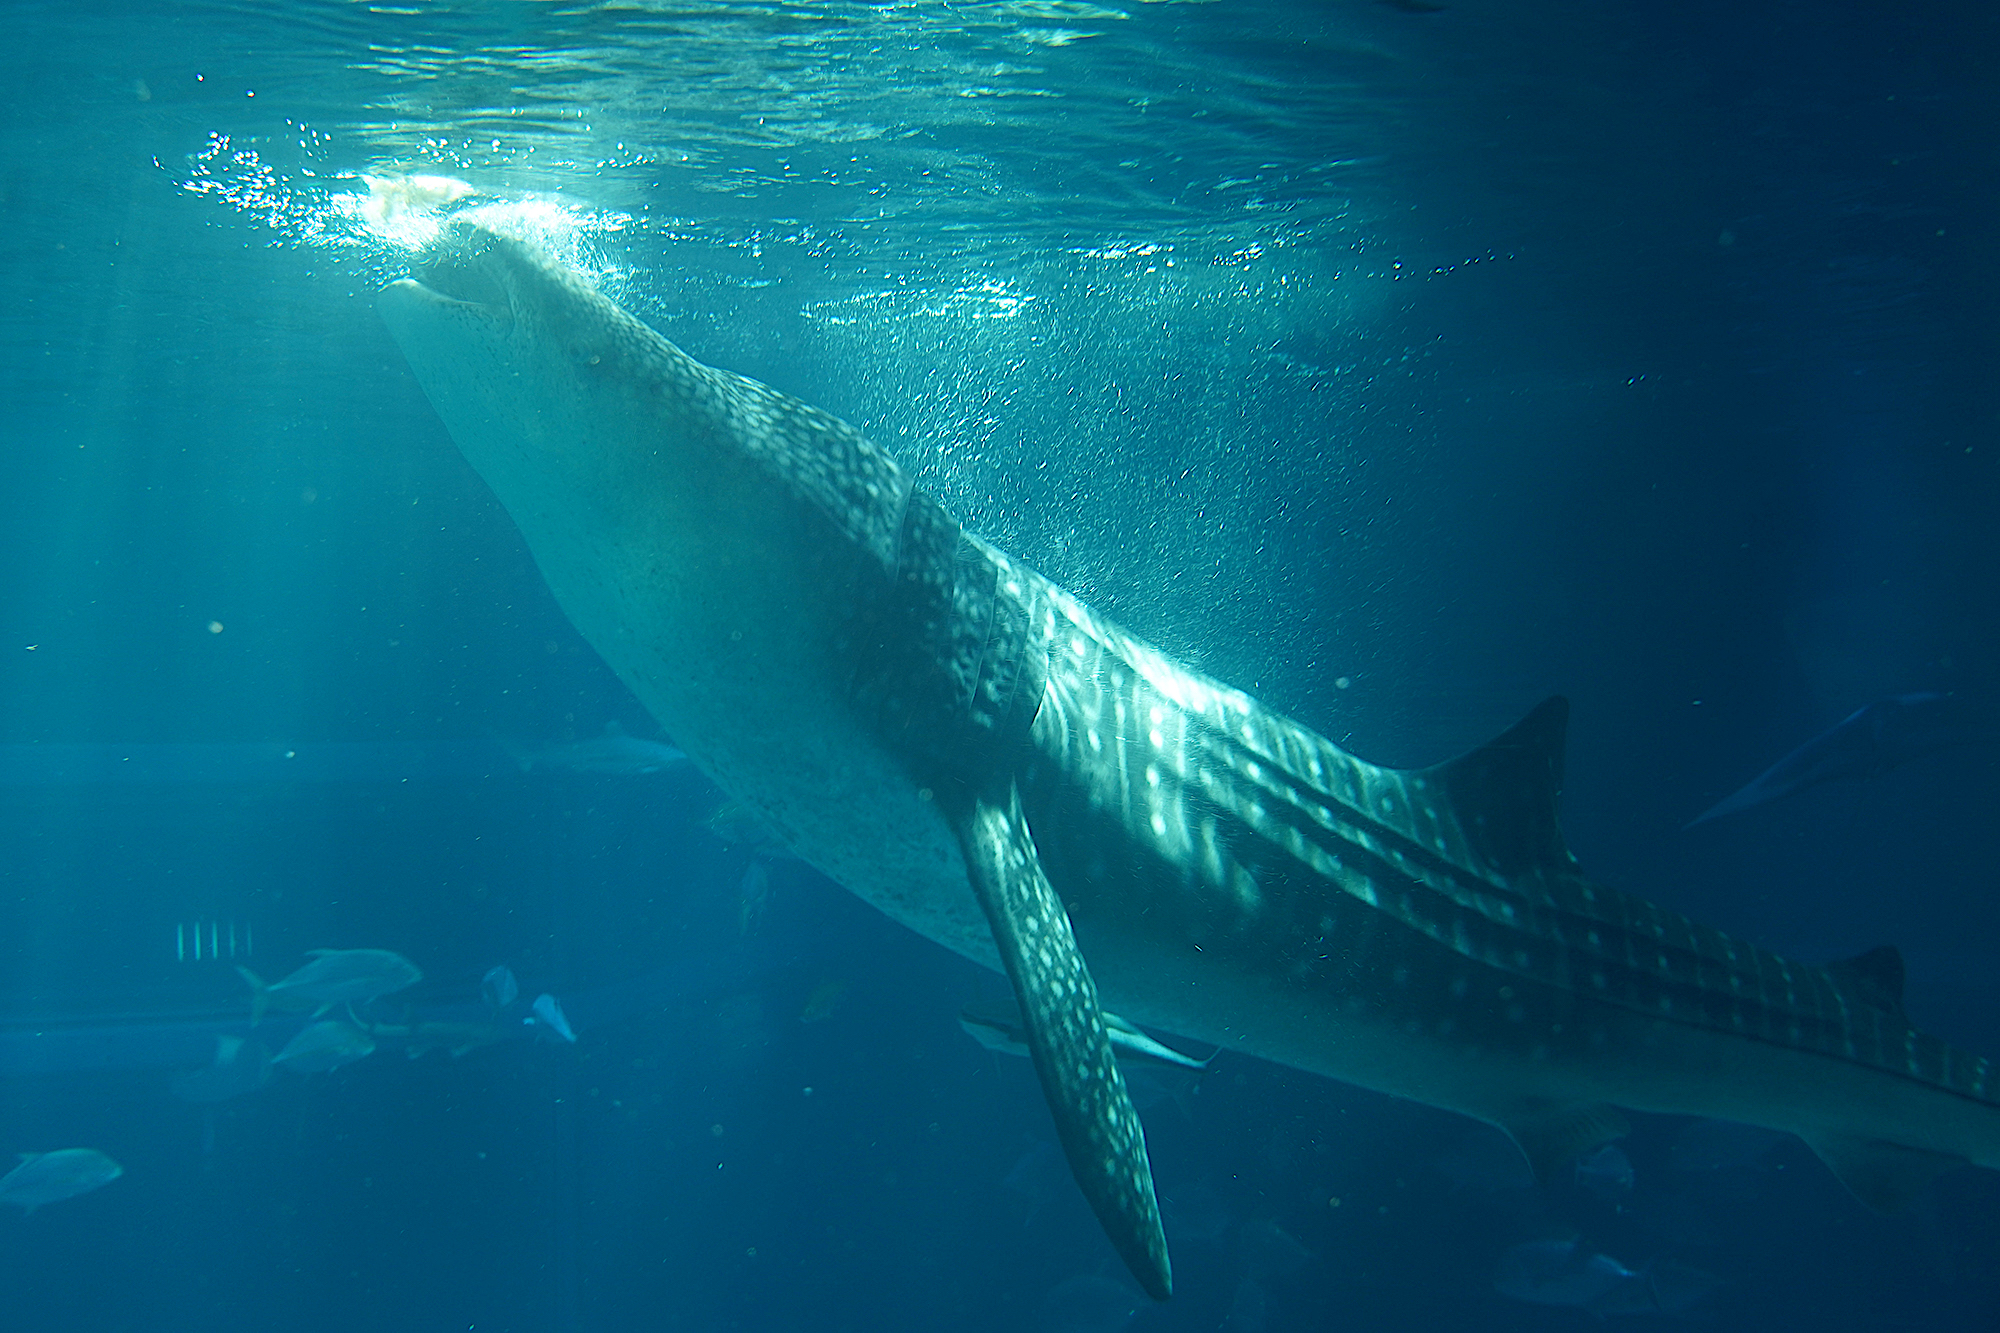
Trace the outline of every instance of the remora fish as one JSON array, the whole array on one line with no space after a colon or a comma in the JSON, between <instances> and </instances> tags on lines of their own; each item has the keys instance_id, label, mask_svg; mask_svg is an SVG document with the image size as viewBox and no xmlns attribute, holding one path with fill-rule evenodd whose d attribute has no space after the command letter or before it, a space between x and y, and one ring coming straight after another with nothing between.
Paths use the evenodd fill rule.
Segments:
<instances>
[{"instance_id":1,"label":"remora fish","mask_svg":"<svg viewBox=\"0 0 2000 1333\"><path fill-rule=\"evenodd\" d=\"M672 745L629 735L614 721L606 723L603 732L596 736L535 749L516 751L516 760L523 771L559 769L591 774L624 777L646 776L665 772L686 763L687 756Z\"/></svg>"},{"instance_id":2,"label":"remora fish","mask_svg":"<svg viewBox=\"0 0 2000 1333\"><path fill-rule=\"evenodd\" d=\"M381 297L379 309L453 438L510 512L569 618L704 772L810 863L918 932L1011 977L1064 1152L1108 1235L1149 1294L1166 1297L1172 1281L1141 1131L1120 1078L1098 1002L1144 1025L1475 1116L1506 1129L1544 1175L1621 1130L1613 1105L1730 1118L1799 1132L1864 1200L1894 1207L1954 1163L2000 1167L2000 1081L1989 1064L1911 1029L1899 1007L1893 951L1826 968L1794 963L1583 877L1556 820L1567 703L1550 699L1494 743L1437 768L1401 771L1368 764L1240 693L1180 667L956 523L884 453L836 418L754 381L697 363L535 245L459 220Z\"/></svg>"},{"instance_id":3,"label":"remora fish","mask_svg":"<svg viewBox=\"0 0 2000 1333\"><path fill-rule=\"evenodd\" d=\"M1026 1057L1032 1053L1018 1008L1011 1003L968 1005L960 1013L960 1027L982 1045L1001 1054ZM1111 1012L1100 1010L1108 1036L1117 1053L1129 1058L1147 1060L1197 1071L1207 1069L1214 1058L1196 1059L1167 1046Z\"/></svg>"}]
</instances>

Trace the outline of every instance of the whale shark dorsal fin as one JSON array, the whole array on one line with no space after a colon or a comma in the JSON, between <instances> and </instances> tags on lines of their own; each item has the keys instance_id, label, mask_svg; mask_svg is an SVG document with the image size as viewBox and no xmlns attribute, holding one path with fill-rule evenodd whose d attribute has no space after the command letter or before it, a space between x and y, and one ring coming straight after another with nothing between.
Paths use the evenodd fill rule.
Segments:
<instances>
[{"instance_id":1,"label":"whale shark dorsal fin","mask_svg":"<svg viewBox=\"0 0 2000 1333\"><path fill-rule=\"evenodd\" d=\"M1141 1126L1117 1067L1092 978L1076 944L1066 912L1044 874L1014 785L1008 781L1004 791L977 796L954 820L974 892L980 902L1021 1009L1028 1047L1072 1172L1110 1240L1150 1295L1164 1301L1171 1293L1171 1269Z\"/></svg>"},{"instance_id":2,"label":"whale shark dorsal fin","mask_svg":"<svg viewBox=\"0 0 2000 1333\"><path fill-rule=\"evenodd\" d=\"M1883 945L1851 958L1826 963L1825 970L1851 994L1887 1012L1900 1017L1903 1013L1903 996L1905 980L1905 966L1899 950L1893 945Z\"/></svg>"},{"instance_id":3,"label":"whale shark dorsal fin","mask_svg":"<svg viewBox=\"0 0 2000 1333\"><path fill-rule=\"evenodd\" d=\"M1445 789L1475 852L1502 875L1569 867L1575 863L1561 835L1558 815L1569 704L1564 696L1550 696L1521 721L1485 746L1421 772L1422 778Z\"/></svg>"}]
</instances>

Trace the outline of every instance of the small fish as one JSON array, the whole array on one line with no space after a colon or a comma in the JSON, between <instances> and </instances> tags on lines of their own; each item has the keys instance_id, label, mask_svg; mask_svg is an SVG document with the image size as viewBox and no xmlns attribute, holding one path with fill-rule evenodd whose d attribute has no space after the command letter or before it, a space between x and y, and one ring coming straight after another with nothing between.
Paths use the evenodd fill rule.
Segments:
<instances>
[{"instance_id":1,"label":"small fish","mask_svg":"<svg viewBox=\"0 0 2000 1333\"><path fill-rule=\"evenodd\" d=\"M181 1075L173 1082L174 1095L185 1101L200 1103L220 1102L258 1090L269 1081L273 1059L267 1048L254 1038L218 1035L216 1053L210 1065Z\"/></svg>"},{"instance_id":2,"label":"small fish","mask_svg":"<svg viewBox=\"0 0 2000 1333\"><path fill-rule=\"evenodd\" d=\"M960 1026L982 1045L997 1052L1026 1058L1029 1054L1024 1027L1017 1006L1010 1002L965 1007L960 1016ZM1215 1055L1199 1060L1164 1045L1132 1024L1112 1013L1104 1012L1103 1019L1109 1039L1119 1055L1197 1070L1207 1070Z\"/></svg>"},{"instance_id":3,"label":"small fish","mask_svg":"<svg viewBox=\"0 0 2000 1333\"><path fill-rule=\"evenodd\" d=\"M488 1008L495 1011L504 1009L513 1004L518 997L520 990L518 980L508 966L501 964L490 969L482 978L481 987L482 998Z\"/></svg>"},{"instance_id":4,"label":"small fish","mask_svg":"<svg viewBox=\"0 0 2000 1333\"><path fill-rule=\"evenodd\" d=\"M19 1165L0 1179L0 1201L22 1207L26 1215L41 1205L77 1196L104 1186L123 1175L123 1168L104 1153L91 1148L71 1148L42 1153L21 1153Z\"/></svg>"},{"instance_id":5,"label":"small fish","mask_svg":"<svg viewBox=\"0 0 2000 1333\"><path fill-rule=\"evenodd\" d=\"M837 979L823 983L811 992L802 1006L799 1018L801 1023L810 1025L822 1022L832 1016L849 989L849 984L844 980Z\"/></svg>"},{"instance_id":6,"label":"small fish","mask_svg":"<svg viewBox=\"0 0 2000 1333\"><path fill-rule=\"evenodd\" d=\"M273 1004L295 1010L311 1009L316 1017L340 1003L359 1003L402 990L421 980L422 972L406 958L388 950L370 949L328 950L310 950L313 960L278 982L267 986L253 973L239 965L238 970L253 991L252 1023L260 1022L265 1009Z\"/></svg>"},{"instance_id":7,"label":"small fish","mask_svg":"<svg viewBox=\"0 0 2000 1333\"><path fill-rule=\"evenodd\" d=\"M793 856L780 837L749 806L739 801L729 800L720 804L705 822L710 831L726 843L750 851L762 859L785 859Z\"/></svg>"},{"instance_id":8,"label":"small fish","mask_svg":"<svg viewBox=\"0 0 2000 1333\"><path fill-rule=\"evenodd\" d=\"M1583 1190L1608 1203L1617 1204L1631 1194L1636 1184L1636 1174L1632 1163L1622 1148L1613 1142L1575 1159L1572 1169L1575 1182Z\"/></svg>"},{"instance_id":9,"label":"small fish","mask_svg":"<svg viewBox=\"0 0 2000 1333\"><path fill-rule=\"evenodd\" d=\"M686 754L670 744L630 736L613 720L598 736L514 753L522 771L557 770L621 777L648 776L672 770L690 763Z\"/></svg>"},{"instance_id":10,"label":"small fish","mask_svg":"<svg viewBox=\"0 0 2000 1333\"><path fill-rule=\"evenodd\" d=\"M273 1059L273 1063L303 1074L328 1072L364 1058L376 1050L376 1042L368 1032L344 1020L330 1019L310 1024L291 1039Z\"/></svg>"},{"instance_id":11,"label":"small fish","mask_svg":"<svg viewBox=\"0 0 2000 1333\"><path fill-rule=\"evenodd\" d=\"M1600 1316L1665 1313L1687 1309L1721 1285L1713 1275L1682 1265L1659 1261L1636 1270L1573 1239L1532 1241L1512 1247L1501 1256L1496 1272L1495 1289L1505 1296L1535 1304L1579 1308Z\"/></svg>"},{"instance_id":12,"label":"small fish","mask_svg":"<svg viewBox=\"0 0 2000 1333\"><path fill-rule=\"evenodd\" d=\"M1749 783L1696 817L1687 827L1770 803L1834 779L1877 777L1909 761L1978 739L1971 719L1954 697L1933 693L1913 693L1878 700L1862 707L1832 728L1795 749Z\"/></svg>"},{"instance_id":13,"label":"small fish","mask_svg":"<svg viewBox=\"0 0 2000 1333\"><path fill-rule=\"evenodd\" d=\"M560 1003L553 995L545 993L538 996L532 1006L533 1018L527 1021L533 1022L537 1021L566 1043L574 1044L578 1038L565 1017Z\"/></svg>"}]
</instances>

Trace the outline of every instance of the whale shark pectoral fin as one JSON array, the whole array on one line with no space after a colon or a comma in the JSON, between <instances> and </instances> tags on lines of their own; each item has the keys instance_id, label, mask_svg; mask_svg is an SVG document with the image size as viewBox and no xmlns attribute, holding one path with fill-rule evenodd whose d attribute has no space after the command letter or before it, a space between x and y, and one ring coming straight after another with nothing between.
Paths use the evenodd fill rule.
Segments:
<instances>
[{"instance_id":1,"label":"whale shark pectoral fin","mask_svg":"<svg viewBox=\"0 0 2000 1333\"><path fill-rule=\"evenodd\" d=\"M1967 1164L1967 1158L1884 1142L1841 1136L1806 1136L1807 1144L1850 1192L1875 1211L1891 1215L1906 1210L1937 1176L1955 1167Z\"/></svg>"},{"instance_id":2,"label":"whale shark pectoral fin","mask_svg":"<svg viewBox=\"0 0 2000 1333\"><path fill-rule=\"evenodd\" d=\"M1526 1156L1537 1180L1545 1184L1558 1178L1571 1161L1629 1133L1630 1123L1615 1107L1599 1104L1553 1105L1510 1116L1500 1124Z\"/></svg>"},{"instance_id":3,"label":"whale shark pectoral fin","mask_svg":"<svg viewBox=\"0 0 2000 1333\"><path fill-rule=\"evenodd\" d=\"M1003 795L977 798L957 824L969 876L1020 1004L1030 1053L1075 1178L1112 1243L1147 1293L1162 1301L1171 1294L1171 1269L1142 1130L1115 1060L1092 978L1074 938L1066 911L1043 872L1015 789L1010 782Z\"/></svg>"}]
</instances>

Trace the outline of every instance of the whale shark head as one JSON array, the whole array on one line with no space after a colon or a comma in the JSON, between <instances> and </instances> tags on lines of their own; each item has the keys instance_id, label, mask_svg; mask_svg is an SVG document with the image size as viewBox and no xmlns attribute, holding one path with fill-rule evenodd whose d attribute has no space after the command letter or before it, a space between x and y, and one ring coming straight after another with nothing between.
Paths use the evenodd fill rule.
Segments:
<instances>
[{"instance_id":1,"label":"whale shark head","mask_svg":"<svg viewBox=\"0 0 2000 1333\"><path fill-rule=\"evenodd\" d=\"M839 419L750 379L701 364L610 300L584 275L531 241L460 219L418 256L413 276L390 284L378 297L382 316L455 441L540 551L539 531L560 525L598 540L624 533L652 549L652 563L712 574L753 551L777 559L801 538L823 549L829 536L885 564L891 560L909 482L890 458Z\"/></svg>"},{"instance_id":2,"label":"whale shark head","mask_svg":"<svg viewBox=\"0 0 2000 1333\"><path fill-rule=\"evenodd\" d=\"M529 241L460 219L416 257L412 274L379 294L379 311L454 441L515 520L559 604L687 751L718 777L723 734L758 725L773 736L792 736L804 723L751 700L786 700L787 708L832 707L852 675L832 646L854 609L842 591L887 578L911 484L889 457L840 420L767 386L695 360L598 291L589 277Z\"/></svg>"},{"instance_id":3,"label":"whale shark head","mask_svg":"<svg viewBox=\"0 0 2000 1333\"><path fill-rule=\"evenodd\" d=\"M512 512L525 499L545 507L556 497L599 505L630 495L635 468L644 468L648 493L699 461L685 456L709 443L697 433L670 430L672 404L644 401L669 386L695 387L701 367L675 365L671 347L612 303L579 274L531 242L460 220L417 256L412 277L390 284L378 300L389 329L466 457ZM600 525L613 515L596 511L588 519Z\"/></svg>"}]
</instances>

